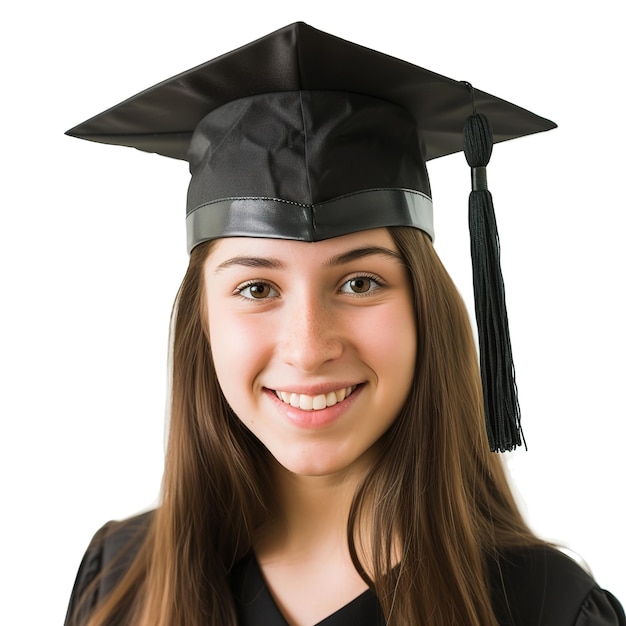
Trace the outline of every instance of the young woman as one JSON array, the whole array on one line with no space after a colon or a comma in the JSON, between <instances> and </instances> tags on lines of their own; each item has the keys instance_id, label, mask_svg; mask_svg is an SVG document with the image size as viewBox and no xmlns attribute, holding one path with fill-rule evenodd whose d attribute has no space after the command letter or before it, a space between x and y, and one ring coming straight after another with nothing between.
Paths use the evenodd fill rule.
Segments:
<instances>
[{"instance_id":1,"label":"young woman","mask_svg":"<svg viewBox=\"0 0 626 626\"><path fill-rule=\"evenodd\" d=\"M192 172L188 201L189 267L177 297L173 318L171 422L161 502L157 511L100 529L85 555L68 610L67 625L212 626L273 625L566 625L624 626L626 619L617 601L572 561L534 536L522 520L494 450L519 445L514 400L502 390L507 349L495 351L504 364L493 370L491 335L481 334L482 378L466 308L432 247L432 215L425 160L460 149L464 120L474 109L490 111L496 141L548 129L554 124L496 98L405 63L296 24L148 90L76 128L70 134L189 159ZM482 117L476 133L466 132L470 162L488 138ZM498 239L479 227L477 257L487 259ZM485 193L483 162L472 163L477 194ZM511 408L508 427L499 420Z\"/></svg>"}]
</instances>

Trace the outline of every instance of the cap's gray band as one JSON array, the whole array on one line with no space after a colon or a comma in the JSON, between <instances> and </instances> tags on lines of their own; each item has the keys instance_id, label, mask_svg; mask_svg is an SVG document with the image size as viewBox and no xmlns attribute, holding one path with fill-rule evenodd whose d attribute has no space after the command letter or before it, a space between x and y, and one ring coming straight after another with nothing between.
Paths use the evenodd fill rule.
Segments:
<instances>
[{"instance_id":1,"label":"cap's gray band","mask_svg":"<svg viewBox=\"0 0 626 626\"><path fill-rule=\"evenodd\" d=\"M188 252L201 242L217 238L242 236L300 240L312 242L349 234L353 232L388 226L409 226L422 230L434 239L432 201L427 195L412 190L398 189L373 189L359 192L314 205L308 205L272 198L226 198L201 205L186 215Z\"/></svg>"}]
</instances>

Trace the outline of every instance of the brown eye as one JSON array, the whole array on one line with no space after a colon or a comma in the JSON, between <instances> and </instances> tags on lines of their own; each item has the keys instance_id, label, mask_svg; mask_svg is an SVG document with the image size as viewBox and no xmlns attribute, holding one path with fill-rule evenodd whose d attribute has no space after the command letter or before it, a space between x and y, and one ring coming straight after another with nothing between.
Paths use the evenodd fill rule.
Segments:
<instances>
[{"instance_id":1,"label":"brown eye","mask_svg":"<svg viewBox=\"0 0 626 626\"><path fill-rule=\"evenodd\" d=\"M238 295L248 299L256 299L260 300L276 296L277 294L276 290L267 283L259 282L253 282L255 283L250 283L241 287L237 291Z\"/></svg>"},{"instance_id":2,"label":"brown eye","mask_svg":"<svg viewBox=\"0 0 626 626\"><path fill-rule=\"evenodd\" d=\"M270 291L269 286L262 284L257 284L249 286L249 291L252 297L259 299L267 297Z\"/></svg>"},{"instance_id":3,"label":"brown eye","mask_svg":"<svg viewBox=\"0 0 626 626\"><path fill-rule=\"evenodd\" d=\"M383 286L379 280L368 276L357 276L346 281L340 288L340 292L350 295L357 296L370 295L382 288Z\"/></svg>"},{"instance_id":4,"label":"brown eye","mask_svg":"<svg viewBox=\"0 0 626 626\"><path fill-rule=\"evenodd\" d=\"M370 290L372 281L368 278L359 277L361 278L356 278L349 281L349 285L351 290L355 293L366 293Z\"/></svg>"}]
</instances>

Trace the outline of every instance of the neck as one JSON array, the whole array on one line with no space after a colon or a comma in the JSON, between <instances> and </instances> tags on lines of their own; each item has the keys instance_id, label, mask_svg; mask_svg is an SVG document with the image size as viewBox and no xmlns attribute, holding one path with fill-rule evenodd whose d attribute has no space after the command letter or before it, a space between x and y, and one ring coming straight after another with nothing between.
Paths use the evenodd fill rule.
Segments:
<instances>
[{"instance_id":1,"label":"neck","mask_svg":"<svg viewBox=\"0 0 626 626\"><path fill-rule=\"evenodd\" d=\"M293 474L276 463L273 470L273 486L276 497L276 504L273 517L264 527L255 546L255 554L265 580L280 610L288 623L296 626L319 622L367 590L366 582L360 577L351 560L348 547L347 526L350 507L356 490L363 475L363 469L350 468L338 474L323 476L304 476Z\"/></svg>"},{"instance_id":2,"label":"neck","mask_svg":"<svg viewBox=\"0 0 626 626\"><path fill-rule=\"evenodd\" d=\"M283 559L323 559L330 553L336 555L340 553L349 560L347 534L348 517L353 498L363 473L359 468L350 468L340 473L327 476L302 476L294 474L275 463L273 474L277 508L274 517L263 529L256 547L257 556L262 560Z\"/></svg>"}]
</instances>

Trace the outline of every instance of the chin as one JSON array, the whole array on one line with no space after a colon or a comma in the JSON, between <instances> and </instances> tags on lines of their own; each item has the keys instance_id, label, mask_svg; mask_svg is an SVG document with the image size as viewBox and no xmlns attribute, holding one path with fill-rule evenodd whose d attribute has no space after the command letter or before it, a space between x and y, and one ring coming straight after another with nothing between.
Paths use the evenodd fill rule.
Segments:
<instances>
[{"instance_id":1,"label":"chin","mask_svg":"<svg viewBox=\"0 0 626 626\"><path fill-rule=\"evenodd\" d=\"M329 451L320 450L316 445L312 449L295 451L291 450L289 454L273 454L270 450L279 469L285 470L293 475L305 477L341 477L347 474L364 474L370 466L373 459L373 453L371 449L358 454L341 453L336 449Z\"/></svg>"}]
</instances>

